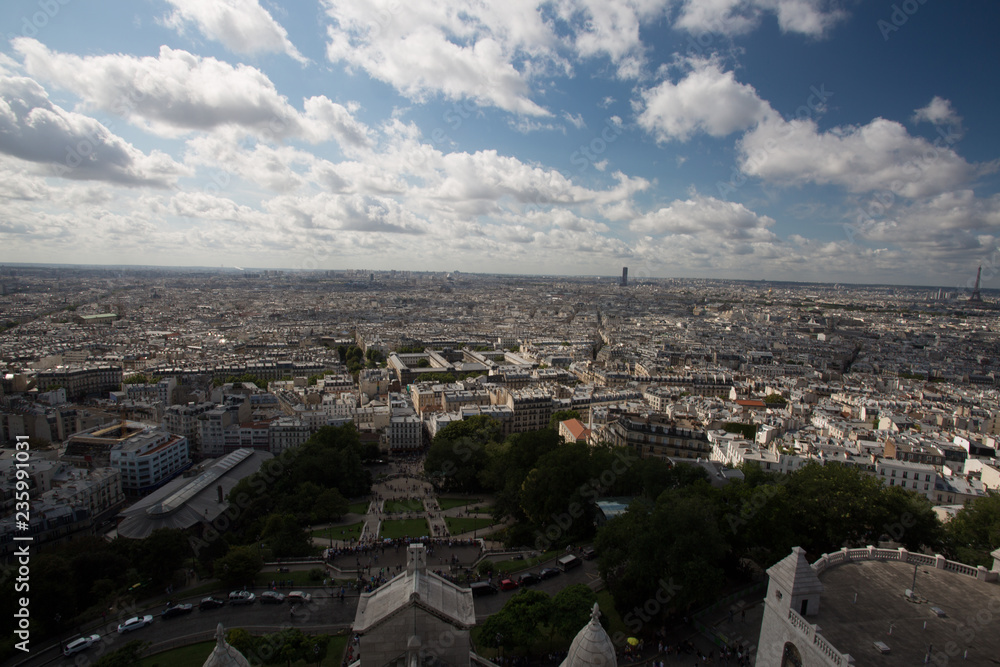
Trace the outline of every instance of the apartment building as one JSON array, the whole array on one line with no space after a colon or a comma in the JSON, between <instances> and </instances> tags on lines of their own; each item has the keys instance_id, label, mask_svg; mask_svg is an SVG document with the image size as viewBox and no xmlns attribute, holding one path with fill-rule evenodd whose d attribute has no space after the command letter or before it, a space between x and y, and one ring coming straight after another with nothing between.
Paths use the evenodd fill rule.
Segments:
<instances>
[{"instance_id":1,"label":"apartment building","mask_svg":"<svg viewBox=\"0 0 1000 667\"><path fill-rule=\"evenodd\" d=\"M637 414L625 414L606 426L600 433L598 437L614 446L628 447L643 457L698 459L710 457L712 449L706 433L700 430L682 427L672 420L662 415L641 416Z\"/></svg>"},{"instance_id":2,"label":"apartment building","mask_svg":"<svg viewBox=\"0 0 1000 667\"><path fill-rule=\"evenodd\" d=\"M191 464L188 438L159 428L153 429L148 428L119 441L110 451L110 465L120 470L122 487L125 492L136 494L145 494L157 488L179 474Z\"/></svg>"},{"instance_id":3,"label":"apartment building","mask_svg":"<svg viewBox=\"0 0 1000 667\"><path fill-rule=\"evenodd\" d=\"M42 392L62 387L66 390L68 400L80 400L88 396L95 396L104 395L110 392L120 390L122 383L122 368L117 366L76 367L70 366L49 370L39 371L36 376L37 387Z\"/></svg>"},{"instance_id":4,"label":"apartment building","mask_svg":"<svg viewBox=\"0 0 1000 667\"><path fill-rule=\"evenodd\" d=\"M897 486L926 496L929 500L934 501L938 474L934 466L926 464L884 458L880 458L875 461L875 475L887 486Z\"/></svg>"}]
</instances>

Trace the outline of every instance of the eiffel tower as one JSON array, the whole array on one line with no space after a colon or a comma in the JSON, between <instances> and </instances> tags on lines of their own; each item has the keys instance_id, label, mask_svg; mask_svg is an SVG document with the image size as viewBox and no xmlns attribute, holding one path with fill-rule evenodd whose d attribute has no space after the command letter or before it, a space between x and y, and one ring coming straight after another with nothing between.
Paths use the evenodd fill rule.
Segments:
<instances>
[{"instance_id":1,"label":"eiffel tower","mask_svg":"<svg viewBox=\"0 0 1000 667\"><path fill-rule=\"evenodd\" d=\"M981 265L980 265L977 271L977 276L973 290L971 295L968 300L969 302L980 303L982 302L980 291Z\"/></svg>"}]
</instances>

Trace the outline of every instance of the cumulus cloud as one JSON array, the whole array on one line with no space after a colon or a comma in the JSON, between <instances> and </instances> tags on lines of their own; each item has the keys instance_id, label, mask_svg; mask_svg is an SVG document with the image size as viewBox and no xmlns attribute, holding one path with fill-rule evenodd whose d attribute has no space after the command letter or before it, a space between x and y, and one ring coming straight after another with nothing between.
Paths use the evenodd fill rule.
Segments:
<instances>
[{"instance_id":1,"label":"cumulus cloud","mask_svg":"<svg viewBox=\"0 0 1000 667\"><path fill-rule=\"evenodd\" d=\"M107 181L127 185L141 185L165 187L173 184L188 171L163 152L155 151L146 155L93 118L65 110L51 102L45 90L34 80L24 77L0 77L0 152L44 167L45 173L70 179Z\"/></svg>"},{"instance_id":2,"label":"cumulus cloud","mask_svg":"<svg viewBox=\"0 0 1000 667\"><path fill-rule=\"evenodd\" d=\"M196 130L208 130L227 125L239 126L260 136L273 139L299 136L314 143L333 138L349 149L367 144L367 127L354 119L349 109L322 96L304 100L304 112L299 112L279 93L271 80L261 70L244 65L233 66L225 62L162 46L157 57L137 57L120 54L84 57L51 51L37 40L19 37L13 43L29 73L72 92L81 98L87 106L117 115L163 136L175 136Z\"/></svg>"},{"instance_id":3,"label":"cumulus cloud","mask_svg":"<svg viewBox=\"0 0 1000 667\"><path fill-rule=\"evenodd\" d=\"M776 237L768 228L774 224L774 220L766 216L760 216L739 203L720 200L712 197L695 194L692 198L685 200L676 200L669 205L635 219L629 226L633 231L651 235L682 235L722 237L727 239L769 241Z\"/></svg>"},{"instance_id":4,"label":"cumulus cloud","mask_svg":"<svg viewBox=\"0 0 1000 667\"><path fill-rule=\"evenodd\" d=\"M887 190L908 198L931 196L964 186L979 174L993 166L972 166L948 146L910 135L901 123L880 118L861 126L842 126L821 133L813 119L785 121L779 117L770 117L748 132L738 143L739 166L746 173L774 183L793 185L805 183L830 184L841 186L852 192Z\"/></svg>"},{"instance_id":5,"label":"cumulus cloud","mask_svg":"<svg viewBox=\"0 0 1000 667\"><path fill-rule=\"evenodd\" d=\"M205 37L221 42L226 48L235 53L245 55L260 53L284 53L305 65L308 61L290 41L284 28L255 0L167 0L175 10L164 19L166 25L182 33L188 25L194 25Z\"/></svg>"},{"instance_id":6,"label":"cumulus cloud","mask_svg":"<svg viewBox=\"0 0 1000 667\"><path fill-rule=\"evenodd\" d=\"M641 100L635 103L639 125L654 136L658 142L665 143L673 140L686 141L696 132L703 132L715 137L722 137L748 128L773 115L774 111L766 101L762 100L752 86L737 82L732 71L723 71L717 61L709 59L691 59L686 62L690 70L676 83L667 80L652 88L642 91Z\"/></svg>"},{"instance_id":7,"label":"cumulus cloud","mask_svg":"<svg viewBox=\"0 0 1000 667\"><path fill-rule=\"evenodd\" d=\"M950 101L936 95L928 105L915 111L912 122L929 122L937 126L944 126L949 129L948 138L949 142L959 140L963 134L962 123L962 117L957 114Z\"/></svg>"},{"instance_id":8,"label":"cumulus cloud","mask_svg":"<svg viewBox=\"0 0 1000 667\"><path fill-rule=\"evenodd\" d=\"M830 29L847 17L838 0L683 0L674 26L695 33L717 33L725 35L739 35L748 33L757 27L764 16L771 15L775 17L782 32L801 34L816 38L824 37Z\"/></svg>"}]
</instances>

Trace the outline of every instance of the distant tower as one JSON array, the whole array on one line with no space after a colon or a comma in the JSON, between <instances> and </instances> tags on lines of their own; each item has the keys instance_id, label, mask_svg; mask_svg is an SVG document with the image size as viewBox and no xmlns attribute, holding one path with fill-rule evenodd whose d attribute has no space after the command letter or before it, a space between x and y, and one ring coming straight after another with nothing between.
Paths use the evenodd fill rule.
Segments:
<instances>
[{"instance_id":1,"label":"distant tower","mask_svg":"<svg viewBox=\"0 0 1000 667\"><path fill-rule=\"evenodd\" d=\"M972 294L969 298L969 302L982 302L980 291L981 265L980 265L977 271L977 276L973 290Z\"/></svg>"},{"instance_id":2,"label":"distant tower","mask_svg":"<svg viewBox=\"0 0 1000 667\"><path fill-rule=\"evenodd\" d=\"M628 283L628 267L623 267L622 274L621 282L621 286L626 287Z\"/></svg>"}]
</instances>

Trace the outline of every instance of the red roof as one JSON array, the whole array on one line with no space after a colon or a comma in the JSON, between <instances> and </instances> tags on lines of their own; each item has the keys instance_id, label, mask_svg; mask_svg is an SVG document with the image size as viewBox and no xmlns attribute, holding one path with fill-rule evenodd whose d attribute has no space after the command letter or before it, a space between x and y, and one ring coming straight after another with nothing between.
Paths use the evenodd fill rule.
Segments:
<instances>
[{"instance_id":1,"label":"red roof","mask_svg":"<svg viewBox=\"0 0 1000 667\"><path fill-rule=\"evenodd\" d=\"M744 407L748 407L765 408L766 406L765 402L761 400L757 399L746 399L742 400L737 400L736 403Z\"/></svg>"}]
</instances>

